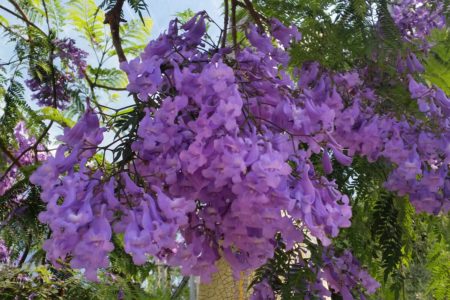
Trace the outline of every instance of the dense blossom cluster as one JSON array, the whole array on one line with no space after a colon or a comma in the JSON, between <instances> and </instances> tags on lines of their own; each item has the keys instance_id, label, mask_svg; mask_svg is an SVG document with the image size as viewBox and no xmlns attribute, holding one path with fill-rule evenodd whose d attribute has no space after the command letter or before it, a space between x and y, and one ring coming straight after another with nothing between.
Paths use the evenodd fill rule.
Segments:
<instances>
[{"instance_id":1,"label":"dense blossom cluster","mask_svg":"<svg viewBox=\"0 0 450 300\"><path fill-rule=\"evenodd\" d=\"M391 15L400 32L401 36L404 40L408 49L405 53L399 52L397 63L397 70L399 74L412 73L420 73L424 71L424 68L411 48L417 48L426 54L433 45L427 39L432 30L444 28L445 24L444 9L444 4L442 1L402 0L392 5Z\"/></svg>"},{"instance_id":2,"label":"dense blossom cluster","mask_svg":"<svg viewBox=\"0 0 450 300\"><path fill-rule=\"evenodd\" d=\"M411 98L417 102L419 111L427 117L426 121L417 119L388 120L390 124L384 124L384 129L379 121L373 126L378 128L379 136L384 136L384 149L380 155L393 163L396 167L390 175L386 185L388 189L396 191L401 195L409 195L410 200L419 212L425 211L431 213L448 212L450 208L450 195L448 173L449 152L448 145L450 141L449 129L450 121L450 98L439 88L416 81L419 73L423 72L424 68L413 52L409 51L404 59L400 59L397 68L404 85L408 87ZM443 2L437 1L416 1L404 0L395 5L392 15L405 40L417 44L425 55L430 47L426 39L432 30L443 28L445 23ZM381 122L386 122L386 117ZM387 126L391 126L390 131Z\"/></svg>"},{"instance_id":3,"label":"dense blossom cluster","mask_svg":"<svg viewBox=\"0 0 450 300\"><path fill-rule=\"evenodd\" d=\"M125 249L137 264L143 264L152 256L174 266L179 266L184 274L198 275L206 282L216 270L215 262L222 256L229 262L235 275L254 270L272 257L276 246L275 235L280 234L288 249L301 242L306 231L327 247L340 230L350 226L351 209L348 197L340 193L337 184L326 176L332 172L332 161L350 167L354 155L364 156L371 162L383 157L394 167L386 184L389 189L408 195L418 211L437 213L449 210L450 183L446 177L449 158L447 131L436 133L432 124L418 119L397 119L390 112L378 113L376 108L383 100L368 83L366 69L337 74L324 69L316 62L307 63L290 75L286 70L290 55L285 50L291 42L302 38L294 26L286 27L276 20L271 21L271 37L252 24L246 34L251 46L244 48L203 50L207 15L202 12L180 27L178 21L172 21L167 32L147 46L141 56L120 66L128 75L130 92L136 93L146 110L137 130L137 138L131 147L135 155L132 160L112 176L95 169L88 161L95 153L104 133L95 114L90 108L73 128L65 130L55 157L50 158L31 177L32 182L42 187L42 197L48 208L39 217L52 228L52 236L44 245L48 258L55 263L70 256L72 267L85 268L87 277L95 280L97 269L108 266L107 256L114 246L110 243L112 232L123 234ZM370 294L379 286L359 265L348 251L339 257L324 257L324 266L319 275L333 290L341 293L345 299L353 299L350 290L361 286ZM427 87L405 76L413 99L417 99L422 112L447 130L450 99L441 90ZM269 299L273 294L265 281L255 287L254 299ZM323 295L329 292L319 283L314 286ZM312 162L321 157L321 166ZM410 57L410 64L421 65Z\"/></svg>"},{"instance_id":4,"label":"dense blossom cluster","mask_svg":"<svg viewBox=\"0 0 450 300\"><path fill-rule=\"evenodd\" d=\"M315 152L320 152L322 143L332 148L347 165L351 160L339 151L340 146L325 134L325 128L331 126L333 116L316 114L309 116L315 108L312 99L293 99L294 84L285 73L279 80L276 66L289 62L287 52L273 46L270 38L259 34L254 26L247 36L257 49L247 48L236 54L238 68L234 69L225 64L220 52L211 59L197 49L205 30L203 15L199 15L195 23L189 22L182 27L186 30L182 35L177 34L176 23L172 23L169 33L149 45L140 58L122 67L129 73L130 89L138 93L142 101L151 101L150 97L156 90L164 92L176 88L177 94L167 96L157 110L149 110L139 126L138 139L133 146L139 157L132 170L144 177L148 185L164 187L171 198L183 198L189 203L197 203L198 213L190 215L189 226L181 227L185 241L176 252L166 256L168 264L181 265L183 272L202 276L205 280L215 269L214 263L221 253L232 266L235 274L257 268L273 255L275 234L280 231L289 245L302 240L302 231L293 224L299 219L304 222L301 226L307 228L325 244L330 244L330 237L337 236L340 228L350 226L351 212L347 197L339 193L334 184L315 172L308 158ZM283 115L289 109L298 116L296 123L284 124L290 118ZM284 43L300 36L293 30L287 28ZM299 150L292 146L301 142L314 144L307 151ZM299 106L300 100L313 104L305 109ZM191 255L195 247L200 247L198 255ZM155 71L165 67L165 76ZM188 61L193 61L187 67L179 68ZM192 46L184 41L195 42ZM292 176L293 170L299 176ZM276 23L278 31L281 25ZM323 125L319 125L323 116Z\"/></svg>"},{"instance_id":5,"label":"dense blossom cluster","mask_svg":"<svg viewBox=\"0 0 450 300\"><path fill-rule=\"evenodd\" d=\"M443 14L445 7L444 2L433 0L402 0L393 4L391 14L395 23L400 31L401 35L406 41L411 42L416 40L420 40L425 48L429 46L427 43L426 39L433 29L438 28L443 28L445 25L445 17Z\"/></svg>"},{"instance_id":6,"label":"dense blossom cluster","mask_svg":"<svg viewBox=\"0 0 450 300\"><path fill-rule=\"evenodd\" d=\"M83 78L87 65L86 61L87 53L75 46L75 41L72 39L62 39L64 40L55 39L52 44L56 48L52 58L52 62L53 66L51 72L47 72L43 78L35 76L25 81L29 89L33 92L32 99L37 100L38 105L43 106L56 106L60 108L64 108L70 100L70 95L68 92L68 87L71 82L73 82L75 77ZM61 64L63 64L69 68L71 72L57 70L55 64L59 58Z\"/></svg>"},{"instance_id":7,"label":"dense blossom cluster","mask_svg":"<svg viewBox=\"0 0 450 300\"><path fill-rule=\"evenodd\" d=\"M72 128L66 128L63 136L58 139L65 143L58 148L54 157L50 157L30 178L31 182L42 187L41 197L47 204L47 211L41 213L39 217L42 222L48 223L53 233L50 239L46 241L43 247L47 252L47 258L56 264L59 258L65 258L69 253L73 256L72 263L73 267L86 268L86 276L95 280L97 268L109 266L106 256L112 249L110 224L106 218L108 214L103 193L99 184L101 177L101 171L91 174L89 169L85 166L86 162L95 152L96 147L103 141L103 129L99 129L99 122L96 115L88 110L80 121ZM74 166L81 161L78 169ZM67 174L61 179L60 174ZM63 203L59 202L64 199Z\"/></svg>"},{"instance_id":8,"label":"dense blossom cluster","mask_svg":"<svg viewBox=\"0 0 450 300\"><path fill-rule=\"evenodd\" d=\"M410 79L410 87L412 98L419 99L419 108L426 107L421 111L438 121L439 130L434 129L432 125L418 119L409 120L405 119L397 119L388 114L376 114L376 105L384 100L377 96L364 82L364 72L360 75L356 72L351 73L334 75L333 81L339 83L338 91L346 101L350 101L351 105L335 112L335 129L331 136L347 149L347 154L351 156L356 155L365 156L370 162L383 158L392 163L393 171L389 176L386 187L392 191L396 191L401 195L409 195L411 202L419 212L424 211L436 214L449 211L450 207L447 173L449 154L447 147L450 141L450 137L448 133L448 116L445 112L450 108L450 101L442 90L429 88ZM414 97L419 88L427 92L418 97ZM317 66L312 65L308 67L315 73ZM345 99L344 95L350 95L351 99Z\"/></svg>"},{"instance_id":9,"label":"dense blossom cluster","mask_svg":"<svg viewBox=\"0 0 450 300\"><path fill-rule=\"evenodd\" d=\"M16 183L19 176L18 167L30 165L38 161L43 161L47 158L47 154L43 153L44 147L40 144L36 146L36 151L30 151L30 147L36 143L36 139L28 134L24 122L19 122L14 129L14 136L17 142L17 148L8 150L13 157L20 157L17 161L7 173L2 173L0 170L0 176L2 179L0 183L0 196L4 194L8 190ZM13 163L10 157L3 153L0 153L1 159L5 161L5 165L8 166ZM21 198L14 198L15 201L19 201Z\"/></svg>"},{"instance_id":10,"label":"dense blossom cluster","mask_svg":"<svg viewBox=\"0 0 450 300\"><path fill-rule=\"evenodd\" d=\"M236 57L240 69L234 69L226 64L228 48L211 57L197 48L205 32L205 15L201 13L181 28L185 31L179 34L176 21L171 23L169 32L150 44L140 58L122 65L129 75L131 91L138 93L142 102L155 101L154 97L165 97L158 109L148 109L139 126L138 138L132 147L138 158L117 178L106 179L100 171L90 170L87 161L103 138L97 117L90 109L72 129L67 129L60 139L63 143L56 152L30 179L43 188L42 197L47 203L47 210L39 216L42 221L49 224L54 233L44 246L48 258L55 263L71 255L71 266L85 268L87 277L95 280L97 268L106 267L112 232L123 233L125 248L136 264L143 264L150 255L180 267L185 274L200 275L206 282L216 269L215 263L221 255L229 262L236 276L242 271L250 271L260 266L273 256L276 233L281 233L289 247L302 240L303 230L308 230L327 246L331 237L337 236L339 229L350 225L351 211L348 198L339 192L335 184L317 172L309 158L315 153L333 153L343 164L350 165L351 159L342 153L342 148L328 132L333 126L334 114L328 105L341 105L337 94L333 92L324 104L314 102L321 96L303 80L304 97L297 97L296 84L284 72L280 78L275 68L288 62L288 54L281 49L271 46L271 38L259 34L254 26L248 34L255 47L241 50ZM300 37L292 27L283 29L290 35L279 42L285 43ZM311 145L302 151L293 145L300 143ZM281 32L280 23L274 23ZM95 249L95 255L88 249Z\"/></svg>"},{"instance_id":11,"label":"dense blossom cluster","mask_svg":"<svg viewBox=\"0 0 450 300\"><path fill-rule=\"evenodd\" d=\"M317 285L326 282L327 286L332 289L335 293L339 293L345 299L353 299L351 291L360 289L360 287L364 287L365 291L370 294L375 292L381 285L371 277L366 271L362 269L359 263L348 250L341 254L343 255L336 256L332 250L322 258L324 262L319 273L319 279L318 283L312 290L317 289ZM364 291L359 291L359 299L365 299L364 295ZM331 294L326 295L331 297Z\"/></svg>"}]
</instances>

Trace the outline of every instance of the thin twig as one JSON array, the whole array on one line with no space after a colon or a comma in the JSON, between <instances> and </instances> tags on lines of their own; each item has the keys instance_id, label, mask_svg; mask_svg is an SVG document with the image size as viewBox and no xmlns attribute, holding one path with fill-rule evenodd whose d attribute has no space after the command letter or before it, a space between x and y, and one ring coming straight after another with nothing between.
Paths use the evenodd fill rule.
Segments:
<instances>
[{"instance_id":1,"label":"thin twig","mask_svg":"<svg viewBox=\"0 0 450 300\"><path fill-rule=\"evenodd\" d=\"M25 262L30 250L32 242L32 234L30 233L28 233L28 238L25 247L25 249L22 255L18 264L18 267L21 268L24 262Z\"/></svg>"},{"instance_id":2,"label":"thin twig","mask_svg":"<svg viewBox=\"0 0 450 300\"><path fill-rule=\"evenodd\" d=\"M236 11L236 0L231 0L232 7L231 8L231 12L232 30L232 35L233 47L236 51L237 47L237 36Z\"/></svg>"},{"instance_id":3,"label":"thin twig","mask_svg":"<svg viewBox=\"0 0 450 300\"><path fill-rule=\"evenodd\" d=\"M184 288L187 284L189 280L189 278L188 276L184 276L182 280L173 293L170 299L173 300L178 298L178 297L181 293Z\"/></svg>"},{"instance_id":4,"label":"thin twig","mask_svg":"<svg viewBox=\"0 0 450 300\"><path fill-rule=\"evenodd\" d=\"M50 28L51 30L49 19L48 12L45 0L42 0L43 7L44 9L46 22L49 34L50 34Z\"/></svg>"},{"instance_id":5,"label":"thin twig","mask_svg":"<svg viewBox=\"0 0 450 300\"><path fill-rule=\"evenodd\" d=\"M8 158L12 160L13 161L15 160L15 156L7 149L5 145L0 141L0 150L8 156ZM20 167L21 167L21 163L19 162L15 163Z\"/></svg>"},{"instance_id":6,"label":"thin twig","mask_svg":"<svg viewBox=\"0 0 450 300\"><path fill-rule=\"evenodd\" d=\"M85 72L84 75L84 76L89 85L93 87L101 88L109 90L120 91L124 91L127 89L125 88L121 88L109 86L101 84L100 84L96 82L97 78L96 78L94 82Z\"/></svg>"},{"instance_id":7,"label":"thin twig","mask_svg":"<svg viewBox=\"0 0 450 300\"><path fill-rule=\"evenodd\" d=\"M104 85L97 83L93 83L93 86L99 88L110 90L117 91L125 91L128 89L124 88L114 87Z\"/></svg>"},{"instance_id":8,"label":"thin twig","mask_svg":"<svg viewBox=\"0 0 450 300\"><path fill-rule=\"evenodd\" d=\"M2 23L0 23L0 25L4 30L17 37L24 40L27 44L28 43L31 41L25 37L22 36L18 33L14 31L10 28L6 26ZM0 65L4 65L2 64L0 64Z\"/></svg>"},{"instance_id":9,"label":"thin twig","mask_svg":"<svg viewBox=\"0 0 450 300\"><path fill-rule=\"evenodd\" d=\"M229 17L229 5L228 1L230 0L224 0L224 25L222 34L223 34L221 42L221 46L223 49L226 45L227 33Z\"/></svg>"},{"instance_id":10,"label":"thin twig","mask_svg":"<svg viewBox=\"0 0 450 300\"><path fill-rule=\"evenodd\" d=\"M2 5L0 5L0 9L2 9L6 11L11 14L20 19L26 23L30 26L33 27L39 31L43 34L46 35L46 34L42 29L32 22L29 19L19 5L14 1L13 0L9 0L9 1L15 8L19 13L20 14L18 14Z\"/></svg>"}]
</instances>

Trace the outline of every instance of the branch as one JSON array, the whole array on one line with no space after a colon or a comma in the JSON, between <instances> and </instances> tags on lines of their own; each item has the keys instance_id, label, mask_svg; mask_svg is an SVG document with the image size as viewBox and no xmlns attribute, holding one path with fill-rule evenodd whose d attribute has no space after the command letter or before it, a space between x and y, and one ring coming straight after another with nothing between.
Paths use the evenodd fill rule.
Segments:
<instances>
[{"instance_id":1,"label":"branch","mask_svg":"<svg viewBox=\"0 0 450 300\"><path fill-rule=\"evenodd\" d=\"M120 29L121 13L123 5L126 0L117 0L117 1L113 8L107 12L106 11L105 17L104 24L109 24L112 38L112 41L120 62L127 61L124 51L121 44L120 33Z\"/></svg>"},{"instance_id":2,"label":"branch","mask_svg":"<svg viewBox=\"0 0 450 300\"><path fill-rule=\"evenodd\" d=\"M49 63L51 71L51 76L52 76L51 80L52 82L53 102L52 104L54 108L57 108L57 102L56 81L56 76L54 62L54 58L53 53L54 55L55 46L52 41L51 38L51 29L46 5L45 0L42 0L43 5L44 7L45 15L49 33L48 38L48 42L50 47L49 56Z\"/></svg>"},{"instance_id":3,"label":"branch","mask_svg":"<svg viewBox=\"0 0 450 300\"><path fill-rule=\"evenodd\" d=\"M235 50L236 52L237 46L237 32L236 11L237 1L235 0L231 0L231 6L232 4L231 11L232 30L232 35L233 47Z\"/></svg>"},{"instance_id":4,"label":"branch","mask_svg":"<svg viewBox=\"0 0 450 300\"><path fill-rule=\"evenodd\" d=\"M25 249L22 255L18 264L18 267L21 268L27 257L29 253L32 241L32 236L30 232L28 235L28 239L25 246Z\"/></svg>"},{"instance_id":5,"label":"branch","mask_svg":"<svg viewBox=\"0 0 450 300\"><path fill-rule=\"evenodd\" d=\"M31 150L36 149L37 149L38 146L40 142L41 142L48 132L53 124L53 121L51 121L44 131L39 137L34 144L26 149L18 156L14 159L11 165L7 168L5 172L0 179L0 182L4 180L11 169L16 165L20 166L20 164L19 160L27 153Z\"/></svg>"},{"instance_id":6,"label":"branch","mask_svg":"<svg viewBox=\"0 0 450 300\"><path fill-rule=\"evenodd\" d=\"M8 150L4 144L0 141L0 150L3 150L1 151L7 155L5 156L9 156L7 157L14 162L16 159L14 155ZM21 167L20 161L19 163L17 160L16 164L20 167Z\"/></svg>"},{"instance_id":7,"label":"branch","mask_svg":"<svg viewBox=\"0 0 450 300\"><path fill-rule=\"evenodd\" d=\"M13 0L9 0L9 1L19 13L20 14L18 14L2 5L0 5L0 9L2 9L6 11L19 19L20 19L26 23L29 26L33 27L39 31L43 34L46 35L46 33L40 28L37 25L30 21L24 12L21 8L19 4L18 4Z\"/></svg>"},{"instance_id":8,"label":"branch","mask_svg":"<svg viewBox=\"0 0 450 300\"><path fill-rule=\"evenodd\" d=\"M121 13L125 0L118 0L114 6L110 11L106 12L105 17L104 24L109 24L112 38L113 45L115 49L120 62L126 62L127 60L124 51L122 47L120 35L120 29ZM137 106L139 102L137 95L133 92L133 99Z\"/></svg>"},{"instance_id":9,"label":"branch","mask_svg":"<svg viewBox=\"0 0 450 300\"><path fill-rule=\"evenodd\" d=\"M221 43L221 47L223 48L226 46L227 32L228 23L229 17L229 5L228 1L230 0L225 0L224 3L224 21L223 34Z\"/></svg>"},{"instance_id":10,"label":"branch","mask_svg":"<svg viewBox=\"0 0 450 300\"><path fill-rule=\"evenodd\" d=\"M264 28L262 22L261 23L261 18L263 18L254 8L254 7L250 0L243 0L246 6L246 8L249 12L251 16L262 32L264 32Z\"/></svg>"},{"instance_id":11,"label":"branch","mask_svg":"<svg viewBox=\"0 0 450 300\"><path fill-rule=\"evenodd\" d=\"M189 278L188 276L184 276L182 280L173 293L170 299L173 300L178 298L178 297L181 293L184 288L187 284L189 280Z\"/></svg>"},{"instance_id":12,"label":"branch","mask_svg":"<svg viewBox=\"0 0 450 300\"><path fill-rule=\"evenodd\" d=\"M45 16L46 21L49 33L50 35L50 31L51 29L49 19L48 12L45 0L42 0L43 8L44 8Z\"/></svg>"},{"instance_id":13,"label":"branch","mask_svg":"<svg viewBox=\"0 0 450 300\"><path fill-rule=\"evenodd\" d=\"M114 87L109 86L96 83L92 85L95 87L109 90L118 91L125 91L128 89L124 88Z\"/></svg>"},{"instance_id":14,"label":"branch","mask_svg":"<svg viewBox=\"0 0 450 300\"><path fill-rule=\"evenodd\" d=\"M27 38L22 36L18 33L14 31L10 28L6 26L2 23L0 23L0 26L7 32L8 32L13 35L19 38L24 40L24 41L28 43L31 42ZM0 65L4 65L5 64L0 64Z\"/></svg>"}]
</instances>

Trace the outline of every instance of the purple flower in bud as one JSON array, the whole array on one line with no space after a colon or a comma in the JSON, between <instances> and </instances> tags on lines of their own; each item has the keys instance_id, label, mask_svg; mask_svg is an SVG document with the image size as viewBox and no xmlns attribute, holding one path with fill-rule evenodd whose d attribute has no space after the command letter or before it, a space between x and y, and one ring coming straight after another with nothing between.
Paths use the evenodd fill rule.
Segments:
<instances>
[{"instance_id":1,"label":"purple flower in bud","mask_svg":"<svg viewBox=\"0 0 450 300\"><path fill-rule=\"evenodd\" d=\"M185 30L187 32L183 34L185 41L188 45L195 46L199 45L201 42L201 40L204 35L206 31L205 17L206 13L207 12L203 11L198 13L182 26L181 28Z\"/></svg>"},{"instance_id":2,"label":"purple flower in bud","mask_svg":"<svg viewBox=\"0 0 450 300\"><path fill-rule=\"evenodd\" d=\"M410 52L406 57L406 65L411 73L421 73L425 71L424 67L423 66L419 61L414 53Z\"/></svg>"}]
</instances>

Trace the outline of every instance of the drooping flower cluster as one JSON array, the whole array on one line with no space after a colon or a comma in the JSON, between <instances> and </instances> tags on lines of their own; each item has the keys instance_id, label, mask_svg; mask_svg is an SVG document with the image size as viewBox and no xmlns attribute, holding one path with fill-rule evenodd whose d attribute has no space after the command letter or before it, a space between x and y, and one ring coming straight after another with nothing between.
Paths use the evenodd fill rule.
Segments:
<instances>
[{"instance_id":1,"label":"drooping flower cluster","mask_svg":"<svg viewBox=\"0 0 450 300\"><path fill-rule=\"evenodd\" d=\"M81 78L83 77L87 67L86 59L88 55L88 53L75 46L75 40L69 38L64 39L55 39L54 44L57 50L57 55L60 59L65 61L70 68L72 72L77 74Z\"/></svg>"},{"instance_id":2,"label":"drooping flower cluster","mask_svg":"<svg viewBox=\"0 0 450 300\"><path fill-rule=\"evenodd\" d=\"M313 166L308 160L314 151L298 151L291 145L301 141L314 143L315 152L321 152L320 143L324 141L345 160L350 160L339 151L339 145L320 132L334 121L332 115L323 115L325 125L321 127L315 117L300 119L291 127L297 137L290 137L285 131L292 130L282 123L286 120L282 109L275 110L276 102L284 99L276 97L285 91L285 107L298 114L308 115L315 107L302 108L297 107L291 90L296 85L286 75L281 79L277 78L276 65L288 62L288 54L281 49L273 47L269 37L260 35L254 26L249 33L249 39L258 49L244 49L235 56L240 69L234 69L224 63L220 52L210 59L187 41L199 43L204 31L204 16L200 14L196 23L189 22L182 27L187 31L177 36L176 23L172 23L170 31L148 46L140 58L124 65L123 69L129 74L130 90L137 93L144 102L157 90L164 92L176 88L176 94L167 96L157 110L149 110L139 126L138 139L133 146L140 159L135 161L136 172L145 177L148 185L164 186L171 197L182 197L200 207L200 212L190 217L190 226L182 229L186 245L167 257L168 264L181 265L183 272L202 276L205 280L215 268L214 263L221 253L233 267L234 274L258 267L273 255L275 234L280 231L290 246L302 239L302 233L294 224L294 219L301 219L306 227L326 244L330 243L329 237L336 236L340 228L350 226L351 212L347 197L340 194L332 182L314 174ZM299 37L294 30L285 28L289 34L282 42L286 43ZM293 167L288 162L296 165L295 172L299 172L299 179L292 176ZM200 247L200 255L192 255L194 247ZM254 77L266 75L264 82ZM311 137L316 134L320 135L315 142ZM275 23L279 32L281 24ZM165 68L164 76L159 70ZM193 61L184 68L187 61ZM330 108L323 106L324 111Z\"/></svg>"},{"instance_id":3,"label":"drooping flower cluster","mask_svg":"<svg viewBox=\"0 0 450 300\"><path fill-rule=\"evenodd\" d=\"M391 15L401 34L404 39L409 42L413 42L415 40L420 40L420 42L424 43L425 48L428 47L426 39L433 29L437 28L439 29L445 27L445 17L443 14L445 8L443 3L445 2L433 0L402 0L392 5Z\"/></svg>"},{"instance_id":4,"label":"drooping flower cluster","mask_svg":"<svg viewBox=\"0 0 450 300\"><path fill-rule=\"evenodd\" d=\"M386 183L387 188L402 195L409 195L412 203L419 212L424 211L436 214L449 211L450 204L446 178L449 153L447 147L450 141L448 133L448 116L445 112L448 108L448 97L439 89L430 89L411 80L415 86L411 91L413 100L419 88L427 93L420 96L430 110L423 110L432 120L436 120L440 129L437 134L433 126L417 119L397 119L388 114L380 114L375 112L377 103L382 103L383 99L376 95L374 91L364 84L364 72L354 72L343 74L332 75L332 81L338 84L337 92L350 105L335 111L334 132L330 135L345 148L350 156L356 155L365 156L371 162L383 158L391 162L394 169ZM332 89L326 75L319 76L314 75L314 82L320 82L313 88L317 90L319 86L328 86ZM307 70L306 77L319 72L317 65L313 64L303 68ZM335 158L343 164L342 158L335 151Z\"/></svg>"},{"instance_id":5,"label":"drooping flower cluster","mask_svg":"<svg viewBox=\"0 0 450 300\"><path fill-rule=\"evenodd\" d=\"M179 21L171 21L168 32L148 44L140 57L122 64L122 68L128 75L130 92L135 93L145 108L131 147L133 154L113 176L93 168L88 161L94 154L104 135L96 116L90 109L73 128L65 131L55 157L44 163L30 179L42 187L42 197L48 208L40 217L54 232L45 245L48 258L54 262L71 257L72 267L85 268L88 278L96 279L96 269L108 266L107 256L113 247L110 241L113 232L123 234L125 249L137 264L143 264L152 256L174 266L179 266L184 274L199 275L206 282L216 269L215 264L222 255L230 265L235 275L254 270L272 257L276 244L275 235L279 234L289 249L303 240L305 230L327 247L342 228L350 227L351 209L348 197L340 193L337 184L326 176L332 172L332 159L345 166L351 165L353 155L365 156L370 162L385 157L394 167L386 186L390 189L409 196L417 209L437 213L449 210L448 189L445 177L449 154L446 133L436 134L426 122L415 119L398 119L390 112L378 113L377 106L383 100L367 82L365 70L335 74L324 69L316 63L308 63L295 70L292 77L286 70L290 55L284 50L301 36L294 27L285 27L277 20L272 21L272 35L261 33L258 27L250 26L246 36L252 46L232 50L228 48L204 50L203 38L206 30L206 15L203 11L179 28ZM338 258L329 257L321 275L333 289L348 297L351 288L361 285L371 293L378 286L357 264L349 252ZM446 111L442 107L441 114L427 114L428 118L438 119L439 126L446 126ZM268 295L269 291L263 284L255 289L256 294ZM313 162L316 156L322 156L322 168ZM434 92L445 105L447 96ZM410 88L413 95L420 89Z\"/></svg>"},{"instance_id":6,"label":"drooping flower cluster","mask_svg":"<svg viewBox=\"0 0 450 300\"><path fill-rule=\"evenodd\" d=\"M108 254L115 248L111 242L112 232L125 234L125 249L132 255L136 264L143 264L147 259L146 254L157 255L162 248L174 249L178 227L187 223L186 212L195 209L195 203L185 203L182 198L170 199L160 190L156 186L155 189L159 203L148 193L134 184L125 172L117 182L112 178L104 184L102 171L93 171L86 162L95 154L96 148L102 141L104 129L99 127L97 115L89 109L72 129L66 128L63 135L58 138L63 144L57 149L55 157L49 158L30 178L31 182L42 187L41 197L47 204L47 210L38 216L41 221L48 224L52 231L51 238L45 242L43 247L47 252L47 258L57 266L59 259L64 260L71 256L71 266L75 268L84 268L88 279L97 280L97 269L108 267ZM121 189L118 194L115 189ZM155 245L152 241L159 241Z\"/></svg>"},{"instance_id":7,"label":"drooping flower cluster","mask_svg":"<svg viewBox=\"0 0 450 300\"><path fill-rule=\"evenodd\" d=\"M353 290L357 290L361 287L364 287L366 293L371 294L375 292L381 285L376 281L363 269L361 267L358 262L349 251L344 251L341 256L336 256L332 250L326 255L323 256L324 263L319 273L319 280L327 282L328 288L332 289L335 293L340 293L340 294L344 300L353 300L354 298L351 292ZM359 291L360 299L365 299L363 291Z\"/></svg>"},{"instance_id":8,"label":"drooping flower cluster","mask_svg":"<svg viewBox=\"0 0 450 300\"><path fill-rule=\"evenodd\" d=\"M427 39L433 29L442 29L446 24L444 13L444 3L441 1L403 0L393 4L392 8L391 15L400 32L401 36L406 43L407 49L406 53L399 52L397 60L397 70L399 74L407 73L411 74L424 72L424 68L415 54L411 49L417 47L425 53L428 53L430 48L433 46Z\"/></svg>"},{"instance_id":9,"label":"drooping flower cluster","mask_svg":"<svg viewBox=\"0 0 450 300\"><path fill-rule=\"evenodd\" d=\"M40 144L36 146L36 151L33 149L29 149L36 143L36 139L32 136L31 137L25 127L25 123L21 121L16 126L14 130L14 136L17 142L17 147L8 150L13 157L18 158L16 163L14 163L7 173L0 172L0 176L2 179L0 182L0 196L2 195L14 185L20 177L18 170L19 166L25 166L30 165L38 161L44 161L47 157L44 151L43 153L44 147ZM4 166L9 167L13 163L10 157L4 153L0 153L1 159L5 162ZM20 201L20 195L16 195L13 201Z\"/></svg>"},{"instance_id":10,"label":"drooping flower cluster","mask_svg":"<svg viewBox=\"0 0 450 300\"><path fill-rule=\"evenodd\" d=\"M44 71L45 76L41 77L33 75L32 78L25 81L28 88L33 92L32 99L37 100L38 105L43 106L56 106L59 108L64 108L70 100L69 87L76 77L83 78L87 65L86 61L87 53L75 46L75 41L71 39L55 39L52 44L56 48L52 58L52 63L53 65L50 72ZM55 65L58 59L73 72L72 73L58 70Z\"/></svg>"},{"instance_id":11,"label":"drooping flower cluster","mask_svg":"<svg viewBox=\"0 0 450 300\"><path fill-rule=\"evenodd\" d=\"M100 185L101 171L93 172L86 166L86 162L95 152L96 147L102 142L104 130L99 128L99 122L96 115L90 111L88 111L73 128L66 128L63 136L58 139L65 143L58 148L55 157L50 157L30 178L31 182L42 187L41 197L47 204L47 210L38 216L41 221L48 224L52 231L52 237L45 242L43 247L47 252L47 258L58 266L58 259L64 260L69 253L74 257L71 262L73 267L86 268L86 277L96 279L96 269L109 266L106 256L112 249L110 225L106 218L104 199L101 192L96 193ZM79 164L79 169L75 168L75 164Z\"/></svg>"},{"instance_id":12,"label":"drooping flower cluster","mask_svg":"<svg viewBox=\"0 0 450 300\"><path fill-rule=\"evenodd\" d=\"M339 113L342 120L336 127L336 139L349 150L350 155L356 154L366 156L371 162L383 157L391 162L394 168L386 183L387 188L401 195L408 195L412 203L418 212L424 211L436 214L450 211L449 191L447 179L449 150L447 146L450 141L449 131L450 101L447 95L437 87L430 87L421 82L416 82L417 74L423 72L424 68L414 52L409 51L405 57L399 57L397 68L400 76L400 80L409 90L412 101L417 101L419 111L425 115L426 119L407 118L399 119L393 118L389 113L381 114L377 113L377 103L382 103L383 99L368 89L372 80L367 78L367 70L362 70L352 73L358 80L351 84L338 78L334 81L346 83L340 87L342 93L345 89L352 94L352 104ZM411 32L421 34L413 37L423 43L432 28L440 28L444 26L442 2L426 3L422 1L413 1L405 0L394 6L393 16L406 41L412 42ZM406 24L413 27L408 31L402 26ZM418 20L416 23L408 21L410 19ZM426 53L427 47L421 49Z\"/></svg>"}]
</instances>

